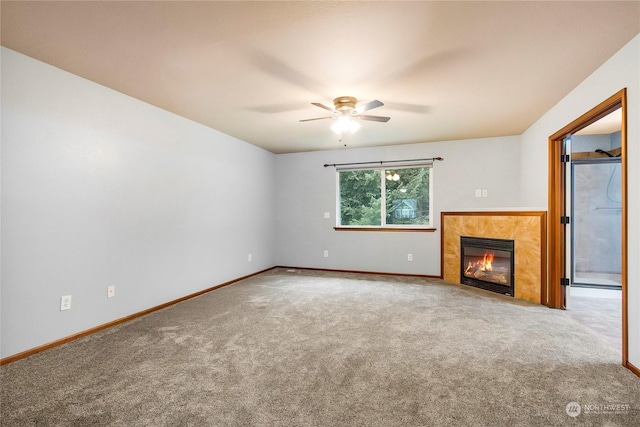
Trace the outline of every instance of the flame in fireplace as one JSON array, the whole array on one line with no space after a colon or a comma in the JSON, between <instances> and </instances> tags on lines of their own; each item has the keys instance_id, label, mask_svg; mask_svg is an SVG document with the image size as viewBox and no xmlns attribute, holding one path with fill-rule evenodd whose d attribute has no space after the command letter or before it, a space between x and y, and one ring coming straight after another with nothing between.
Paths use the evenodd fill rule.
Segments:
<instances>
[{"instance_id":1,"label":"flame in fireplace","mask_svg":"<svg viewBox=\"0 0 640 427\"><path fill-rule=\"evenodd\" d=\"M494 252L485 252L483 258L475 262L469 261L467 268L465 270L465 274L468 274L474 271L479 271L477 270L486 271L493 271L492 264L494 257Z\"/></svg>"}]
</instances>

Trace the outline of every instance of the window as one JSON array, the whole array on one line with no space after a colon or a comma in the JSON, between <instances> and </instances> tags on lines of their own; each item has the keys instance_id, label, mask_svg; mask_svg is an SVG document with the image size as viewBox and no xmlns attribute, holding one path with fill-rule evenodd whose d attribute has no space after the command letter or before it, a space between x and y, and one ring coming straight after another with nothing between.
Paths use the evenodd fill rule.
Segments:
<instances>
[{"instance_id":1,"label":"window","mask_svg":"<svg viewBox=\"0 0 640 427\"><path fill-rule=\"evenodd\" d=\"M431 228L431 166L419 165L421 166L348 170L338 170L338 202L339 210L338 227L386 227L409 228Z\"/></svg>"}]
</instances>

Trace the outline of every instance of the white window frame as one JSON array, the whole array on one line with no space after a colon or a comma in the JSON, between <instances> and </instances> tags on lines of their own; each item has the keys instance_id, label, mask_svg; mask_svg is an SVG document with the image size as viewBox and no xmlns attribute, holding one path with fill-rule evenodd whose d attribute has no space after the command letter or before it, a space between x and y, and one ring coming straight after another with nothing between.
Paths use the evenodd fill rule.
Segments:
<instances>
[{"instance_id":1,"label":"white window frame","mask_svg":"<svg viewBox=\"0 0 640 427\"><path fill-rule=\"evenodd\" d=\"M425 230L430 231L434 230L433 205L433 171L432 162L427 163L413 163L393 164L382 165L378 167L336 167L336 224L335 229L364 230L380 229L381 230L387 229L408 230ZM391 169L396 170L408 168L427 168L429 173L429 224L386 224L386 186L385 171ZM360 171L359 170L380 171L381 187L380 211L381 217L381 225L342 225L341 212L340 187L340 172Z\"/></svg>"}]
</instances>

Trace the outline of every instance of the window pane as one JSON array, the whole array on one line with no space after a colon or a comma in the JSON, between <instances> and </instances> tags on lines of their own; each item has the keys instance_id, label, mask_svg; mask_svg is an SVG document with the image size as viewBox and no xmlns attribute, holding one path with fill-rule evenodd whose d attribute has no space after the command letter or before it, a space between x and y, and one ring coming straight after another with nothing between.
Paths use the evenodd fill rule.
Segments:
<instances>
[{"instance_id":1,"label":"window pane","mask_svg":"<svg viewBox=\"0 0 640 427\"><path fill-rule=\"evenodd\" d=\"M340 198L340 224L345 226L350 225L356 225L381 226L381 181L380 170L358 170L356 171L341 171L339 174Z\"/></svg>"},{"instance_id":2,"label":"window pane","mask_svg":"<svg viewBox=\"0 0 640 427\"><path fill-rule=\"evenodd\" d=\"M421 167L419 168L405 168L401 169L385 170L386 198L386 224L391 225L396 224L429 225L429 176L430 168Z\"/></svg>"}]
</instances>

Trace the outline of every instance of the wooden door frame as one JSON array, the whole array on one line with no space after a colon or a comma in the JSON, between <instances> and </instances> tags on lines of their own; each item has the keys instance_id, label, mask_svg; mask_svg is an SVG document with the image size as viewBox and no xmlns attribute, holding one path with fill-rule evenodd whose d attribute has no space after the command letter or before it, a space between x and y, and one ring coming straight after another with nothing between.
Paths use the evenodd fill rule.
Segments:
<instances>
[{"instance_id":1,"label":"wooden door frame","mask_svg":"<svg viewBox=\"0 0 640 427\"><path fill-rule=\"evenodd\" d=\"M564 139L598 120L619 108L622 108L621 139L621 194L622 198L621 213L622 243L622 268L621 275L622 297L622 365L628 367L627 293L627 105L626 88L624 88L549 137L548 145L549 161L549 170L548 183L549 187L548 242L548 288L546 305L552 308L562 308L562 287L560 282L565 268L565 257L564 230L559 218L564 214L565 179L561 157Z\"/></svg>"}]
</instances>

